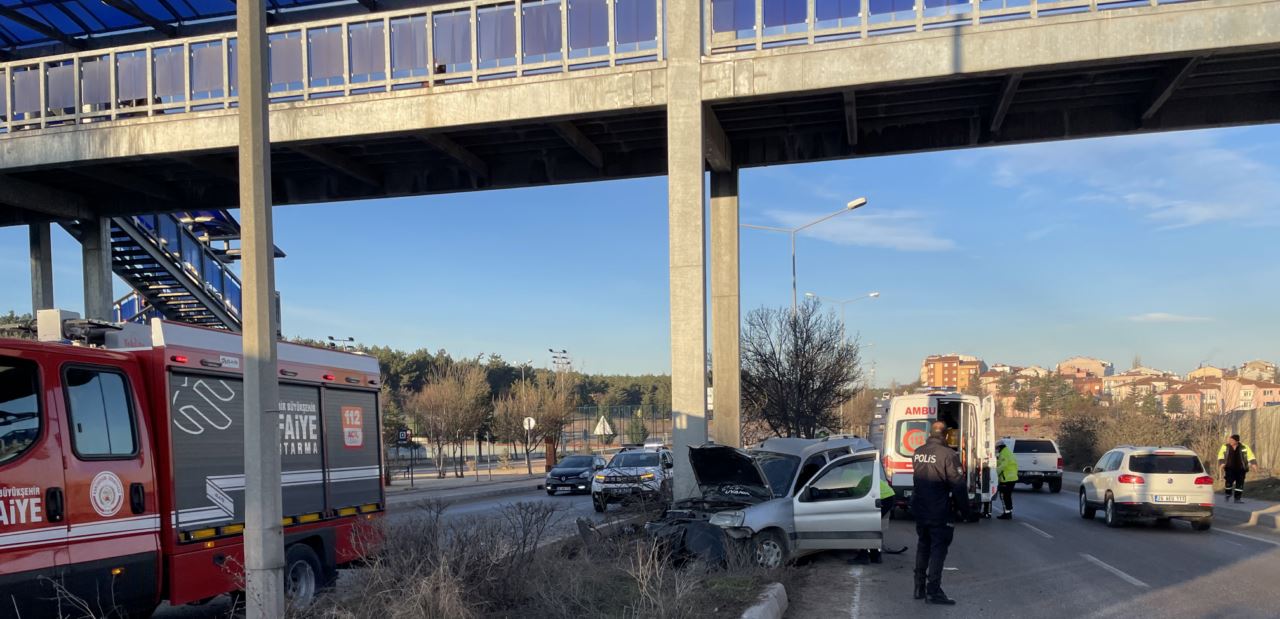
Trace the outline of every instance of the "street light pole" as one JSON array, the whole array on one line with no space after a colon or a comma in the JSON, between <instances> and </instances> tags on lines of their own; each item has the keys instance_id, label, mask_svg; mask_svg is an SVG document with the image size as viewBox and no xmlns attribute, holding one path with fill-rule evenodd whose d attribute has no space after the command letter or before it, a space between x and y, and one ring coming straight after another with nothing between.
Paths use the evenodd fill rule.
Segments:
<instances>
[{"instance_id":1,"label":"street light pole","mask_svg":"<svg viewBox=\"0 0 1280 619\"><path fill-rule=\"evenodd\" d=\"M790 240L792 276L792 317L796 315L798 303L797 280L796 235L803 230L828 220L846 212L852 211L867 204L867 198L859 197L847 203L843 209L836 211L797 227L789 228L748 224L739 224L745 228L788 233Z\"/></svg>"}]
</instances>

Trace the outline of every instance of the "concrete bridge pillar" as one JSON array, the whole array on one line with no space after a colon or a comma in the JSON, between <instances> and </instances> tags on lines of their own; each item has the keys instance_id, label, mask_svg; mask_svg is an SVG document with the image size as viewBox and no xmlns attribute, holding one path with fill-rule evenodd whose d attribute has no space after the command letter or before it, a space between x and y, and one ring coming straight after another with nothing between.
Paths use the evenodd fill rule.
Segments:
<instances>
[{"instance_id":1,"label":"concrete bridge pillar","mask_svg":"<svg viewBox=\"0 0 1280 619\"><path fill-rule=\"evenodd\" d=\"M50 234L50 224L48 222L29 225L32 303L32 315L42 309L52 309L54 305L52 270L52 254Z\"/></svg>"},{"instance_id":2,"label":"concrete bridge pillar","mask_svg":"<svg viewBox=\"0 0 1280 619\"><path fill-rule=\"evenodd\" d=\"M82 219L82 251L85 319L111 320L113 297L111 259L111 228L110 217Z\"/></svg>"},{"instance_id":3,"label":"concrete bridge pillar","mask_svg":"<svg viewBox=\"0 0 1280 619\"><path fill-rule=\"evenodd\" d=\"M676 463L674 493L676 498L692 497L697 492L687 456L689 446L702 444L707 440L706 407L706 295L703 115L701 89L701 2L688 1L666 3L667 92L669 239L670 319L672 389L673 446Z\"/></svg>"},{"instance_id":4,"label":"concrete bridge pillar","mask_svg":"<svg viewBox=\"0 0 1280 619\"><path fill-rule=\"evenodd\" d=\"M710 205L711 221L711 326L713 405L714 413L711 425L711 439L720 444L741 447L740 403L741 399L740 316L739 216L738 173L736 169L726 172L711 173Z\"/></svg>"}]
</instances>

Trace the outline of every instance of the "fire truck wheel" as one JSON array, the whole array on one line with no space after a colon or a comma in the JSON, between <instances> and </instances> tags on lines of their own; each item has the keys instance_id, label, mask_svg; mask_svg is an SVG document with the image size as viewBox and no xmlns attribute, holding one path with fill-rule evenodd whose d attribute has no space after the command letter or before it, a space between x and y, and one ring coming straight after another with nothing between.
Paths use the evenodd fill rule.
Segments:
<instances>
[{"instance_id":1,"label":"fire truck wheel","mask_svg":"<svg viewBox=\"0 0 1280 619\"><path fill-rule=\"evenodd\" d=\"M289 606L294 609L300 609L307 608L313 602L321 582L322 569L318 558L313 550L305 544L298 543L288 547L286 554L285 585L285 594Z\"/></svg>"}]
</instances>

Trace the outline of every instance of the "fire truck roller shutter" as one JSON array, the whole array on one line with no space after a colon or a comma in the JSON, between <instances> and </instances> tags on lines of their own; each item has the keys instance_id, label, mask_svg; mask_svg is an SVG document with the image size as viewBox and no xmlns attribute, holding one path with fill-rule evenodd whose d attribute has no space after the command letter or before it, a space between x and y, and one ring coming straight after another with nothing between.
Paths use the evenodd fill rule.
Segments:
<instances>
[{"instance_id":1,"label":"fire truck roller shutter","mask_svg":"<svg viewBox=\"0 0 1280 619\"><path fill-rule=\"evenodd\" d=\"M382 502L380 467L380 436L378 430L376 393L372 392L325 386L323 392L324 434L327 456L327 481L330 510Z\"/></svg>"}]
</instances>

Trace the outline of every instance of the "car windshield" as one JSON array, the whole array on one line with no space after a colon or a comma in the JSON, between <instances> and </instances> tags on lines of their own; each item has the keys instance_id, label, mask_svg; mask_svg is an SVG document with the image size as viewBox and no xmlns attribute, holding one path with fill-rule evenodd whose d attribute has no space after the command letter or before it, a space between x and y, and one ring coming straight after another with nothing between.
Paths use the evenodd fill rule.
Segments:
<instances>
[{"instance_id":1,"label":"car windshield","mask_svg":"<svg viewBox=\"0 0 1280 619\"><path fill-rule=\"evenodd\" d=\"M898 422L896 437L896 450L899 455L910 458L918 448L924 445L928 437L929 420L925 419L918 420L906 420Z\"/></svg>"},{"instance_id":2,"label":"car windshield","mask_svg":"<svg viewBox=\"0 0 1280 619\"><path fill-rule=\"evenodd\" d=\"M624 452L615 456L611 462L610 466L614 468L655 467L659 466L659 457L657 453L653 452Z\"/></svg>"},{"instance_id":3,"label":"car windshield","mask_svg":"<svg viewBox=\"0 0 1280 619\"><path fill-rule=\"evenodd\" d=\"M566 458L556 465L559 468L587 468L592 466L593 458L592 456L572 456Z\"/></svg>"},{"instance_id":4,"label":"car windshield","mask_svg":"<svg viewBox=\"0 0 1280 619\"><path fill-rule=\"evenodd\" d=\"M1135 473L1158 474L1198 474L1204 471L1198 457L1191 455L1174 455L1153 454L1149 455L1132 455L1129 460L1129 469Z\"/></svg>"},{"instance_id":5,"label":"car windshield","mask_svg":"<svg viewBox=\"0 0 1280 619\"><path fill-rule=\"evenodd\" d=\"M757 463L764 473L774 496L779 497L786 496L790 489L791 483L800 464L800 457L787 455L774 452L760 451L751 452Z\"/></svg>"},{"instance_id":6,"label":"car windshield","mask_svg":"<svg viewBox=\"0 0 1280 619\"><path fill-rule=\"evenodd\" d=\"M1017 440L1013 446L1013 453L1035 453L1052 454L1057 452L1052 442L1047 440Z\"/></svg>"}]
</instances>

